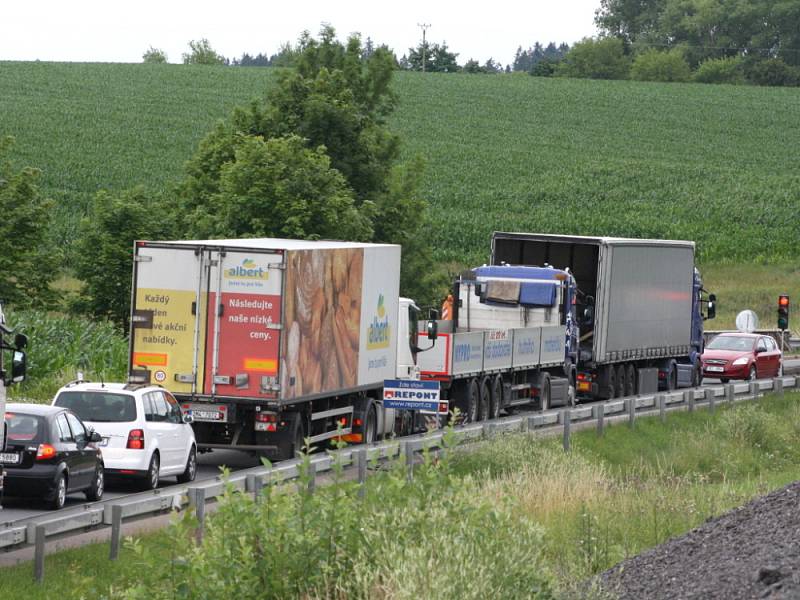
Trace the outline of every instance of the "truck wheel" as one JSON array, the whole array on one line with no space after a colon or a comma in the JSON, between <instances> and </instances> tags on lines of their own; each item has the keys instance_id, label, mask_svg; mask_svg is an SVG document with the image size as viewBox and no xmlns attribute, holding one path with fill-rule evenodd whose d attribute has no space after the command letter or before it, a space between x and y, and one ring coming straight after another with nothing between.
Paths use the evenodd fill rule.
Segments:
<instances>
[{"instance_id":1,"label":"truck wheel","mask_svg":"<svg viewBox=\"0 0 800 600\"><path fill-rule=\"evenodd\" d=\"M480 381L478 413L478 421L488 420L490 417L491 392L488 378L484 378Z\"/></svg>"},{"instance_id":2,"label":"truck wheel","mask_svg":"<svg viewBox=\"0 0 800 600\"><path fill-rule=\"evenodd\" d=\"M548 373L544 373L541 380L539 392L539 407L541 411L549 410L550 406L550 378Z\"/></svg>"},{"instance_id":3,"label":"truck wheel","mask_svg":"<svg viewBox=\"0 0 800 600\"><path fill-rule=\"evenodd\" d=\"M503 403L503 382L502 377L499 375L493 379L492 384L490 400L490 419L499 419L501 407Z\"/></svg>"},{"instance_id":4,"label":"truck wheel","mask_svg":"<svg viewBox=\"0 0 800 600\"><path fill-rule=\"evenodd\" d=\"M375 406L371 405L367 413L364 427L363 444L373 444L376 438L377 424L377 418Z\"/></svg>"},{"instance_id":5,"label":"truck wheel","mask_svg":"<svg viewBox=\"0 0 800 600\"><path fill-rule=\"evenodd\" d=\"M297 458L299 453L300 454L304 452L310 452L310 449L304 448L305 443L303 426L298 417L296 422L290 456L287 458Z\"/></svg>"},{"instance_id":6,"label":"truck wheel","mask_svg":"<svg viewBox=\"0 0 800 600\"><path fill-rule=\"evenodd\" d=\"M626 371L625 366L622 364L617 366L615 370L616 372L615 381L616 385L615 390L614 397L619 398L624 397L626 390Z\"/></svg>"},{"instance_id":7,"label":"truck wheel","mask_svg":"<svg viewBox=\"0 0 800 600\"><path fill-rule=\"evenodd\" d=\"M677 374L678 376L676 365L672 364L669 371L668 376L668 388L667 386L668 391L672 391L677 389Z\"/></svg>"},{"instance_id":8,"label":"truck wheel","mask_svg":"<svg viewBox=\"0 0 800 600\"><path fill-rule=\"evenodd\" d=\"M476 422L478 418L478 409L480 393L476 379L471 379L466 387L466 395L464 399L464 415L463 422L468 423Z\"/></svg>"},{"instance_id":9,"label":"truck wheel","mask_svg":"<svg viewBox=\"0 0 800 600\"><path fill-rule=\"evenodd\" d=\"M636 369L633 363L629 363L626 368L625 392L625 396L632 396L636 394Z\"/></svg>"},{"instance_id":10,"label":"truck wheel","mask_svg":"<svg viewBox=\"0 0 800 600\"><path fill-rule=\"evenodd\" d=\"M604 381L605 385L601 386L598 398L604 400L614 398L617 387L616 382L617 375L616 370L612 365L607 365L605 368L605 374Z\"/></svg>"}]
</instances>

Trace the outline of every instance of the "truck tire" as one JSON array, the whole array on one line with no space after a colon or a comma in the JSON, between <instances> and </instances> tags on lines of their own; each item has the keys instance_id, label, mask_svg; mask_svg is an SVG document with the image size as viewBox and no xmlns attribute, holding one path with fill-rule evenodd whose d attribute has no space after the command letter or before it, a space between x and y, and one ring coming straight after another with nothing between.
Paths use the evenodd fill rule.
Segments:
<instances>
[{"instance_id":1,"label":"truck tire","mask_svg":"<svg viewBox=\"0 0 800 600\"><path fill-rule=\"evenodd\" d=\"M375 404L371 404L368 409L364 424L363 437L362 439L363 443L368 445L374 443L376 439L377 425L377 416Z\"/></svg>"},{"instance_id":2,"label":"truck tire","mask_svg":"<svg viewBox=\"0 0 800 600\"><path fill-rule=\"evenodd\" d=\"M479 400L480 393L477 381L474 379L470 379L464 389L465 391L463 402L463 423L471 423L477 421Z\"/></svg>"},{"instance_id":3,"label":"truck tire","mask_svg":"<svg viewBox=\"0 0 800 600\"><path fill-rule=\"evenodd\" d=\"M501 409L503 402L503 393L504 389L502 377L498 375L493 378L492 383L490 401L490 418L495 419L499 418Z\"/></svg>"},{"instance_id":4,"label":"truck tire","mask_svg":"<svg viewBox=\"0 0 800 600\"><path fill-rule=\"evenodd\" d=\"M543 373L540 381L539 392L539 409L543 411L550 409L550 377L548 373Z\"/></svg>"},{"instance_id":5,"label":"truck tire","mask_svg":"<svg viewBox=\"0 0 800 600\"><path fill-rule=\"evenodd\" d=\"M605 365L599 373L598 389L597 398L603 400L610 399L614 397L616 389L616 370L613 365Z\"/></svg>"},{"instance_id":6,"label":"truck tire","mask_svg":"<svg viewBox=\"0 0 800 600\"><path fill-rule=\"evenodd\" d=\"M614 398L620 398L624 396L626 391L626 369L624 364L619 364L615 369L615 387Z\"/></svg>"},{"instance_id":7,"label":"truck tire","mask_svg":"<svg viewBox=\"0 0 800 600\"><path fill-rule=\"evenodd\" d=\"M292 438L292 443L289 459L297 458L299 453L310 452L310 449L304 449L305 441L305 437L302 423L299 417L295 420L295 426Z\"/></svg>"},{"instance_id":8,"label":"truck tire","mask_svg":"<svg viewBox=\"0 0 800 600\"><path fill-rule=\"evenodd\" d=\"M625 396L634 396L637 392L636 369L634 363L629 363L626 367L625 392Z\"/></svg>"},{"instance_id":9,"label":"truck tire","mask_svg":"<svg viewBox=\"0 0 800 600\"><path fill-rule=\"evenodd\" d=\"M673 363L670 368L667 379L667 390L670 391L677 389L677 366Z\"/></svg>"},{"instance_id":10,"label":"truck tire","mask_svg":"<svg viewBox=\"0 0 800 600\"><path fill-rule=\"evenodd\" d=\"M489 382L489 378L483 377L479 383L479 399L477 420L480 421L488 420L490 417L491 393Z\"/></svg>"}]
</instances>

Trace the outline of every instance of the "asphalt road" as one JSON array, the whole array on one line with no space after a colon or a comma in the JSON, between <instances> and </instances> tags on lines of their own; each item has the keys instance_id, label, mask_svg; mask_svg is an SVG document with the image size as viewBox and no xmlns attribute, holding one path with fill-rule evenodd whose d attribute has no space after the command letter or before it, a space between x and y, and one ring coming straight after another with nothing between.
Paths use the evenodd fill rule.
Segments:
<instances>
[{"instance_id":1,"label":"asphalt road","mask_svg":"<svg viewBox=\"0 0 800 600\"><path fill-rule=\"evenodd\" d=\"M244 452L224 450L217 450L211 453L198 455L198 468L197 479L207 479L219 475L221 466L227 466L234 470L244 468L259 466L260 460ZM0 523L16 521L25 518L42 514L47 511L40 504L28 498L3 498L0 513ZM126 480L107 480L104 500L120 497L141 491L133 482ZM75 493L67 496L64 510L81 506L87 502L83 493ZM166 488L176 484L175 476L166 478L159 483L159 488Z\"/></svg>"},{"instance_id":2,"label":"asphalt road","mask_svg":"<svg viewBox=\"0 0 800 600\"><path fill-rule=\"evenodd\" d=\"M244 452L223 450L216 450L212 453L202 454L198 457L198 469L197 480L206 479L218 475L222 466L226 466L234 470L251 467L260 465L259 459ZM3 498L0 513L0 523L12 522L29 517L43 514L47 512L42 506L28 499ZM108 480L104 500L112 499L140 491L132 482ZM784 374L800 374L800 358L784 359ZM82 493L68 495L64 510L81 506L87 503ZM167 488L175 484L175 477L169 477L160 483L159 488ZM720 382L715 379L704 379L703 384L716 384Z\"/></svg>"}]
</instances>

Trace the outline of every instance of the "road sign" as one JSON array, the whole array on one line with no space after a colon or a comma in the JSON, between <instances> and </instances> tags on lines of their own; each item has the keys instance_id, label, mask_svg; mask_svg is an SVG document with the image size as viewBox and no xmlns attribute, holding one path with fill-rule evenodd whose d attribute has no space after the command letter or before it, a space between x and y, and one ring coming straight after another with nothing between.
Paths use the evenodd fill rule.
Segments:
<instances>
[{"instance_id":1,"label":"road sign","mask_svg":"<svg viewBox=\"0 0 800 600\"><path fill-rule=\"evenodd\" d=\"M384 380L383 407L403 410L417 410L447 413L447 402L440 399L440 385L438 381L403 380Z\"/></svg>"}]
</instances>

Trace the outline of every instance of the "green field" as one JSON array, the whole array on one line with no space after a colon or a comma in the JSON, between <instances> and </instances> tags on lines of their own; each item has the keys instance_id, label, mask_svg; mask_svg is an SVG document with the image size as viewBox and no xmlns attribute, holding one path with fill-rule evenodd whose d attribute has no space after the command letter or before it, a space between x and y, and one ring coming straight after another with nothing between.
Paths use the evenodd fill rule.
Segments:
<instances>
[{"instance_id":1,"label":"green field","mask_svg":"<svg viewBox=\"0 0 800 600\"><path fill-rule=\"evenodd\" d=\"M395 85L400 103L390 125L404 139L404 156L422 155L428 165L421 188L431 207L431 223L426 233L440 259L457 265L486 261L492 230L507 230L689 239L697 241L700 260L705 265L794 264L800 242L800 157L795 148L800 135L800 89L532 78L528 76L445 75L398 72ZM181 177L184 162L215 121L226 117L234 106L263 95L277 73L274 69L193 67L169 65L23 63L0 62L0 135L15 135L18 162L41 168L44 192L58 201L54 241L67 249L74 238L76 221L97 189L119 190L141 184L152 190L166 189ZM797 269L783 287L800 290ZM765 292L756 292L758 304L772 305ZM728 305L746 309L745 300L736 299Z\"/></svg>"}]
</instances>

